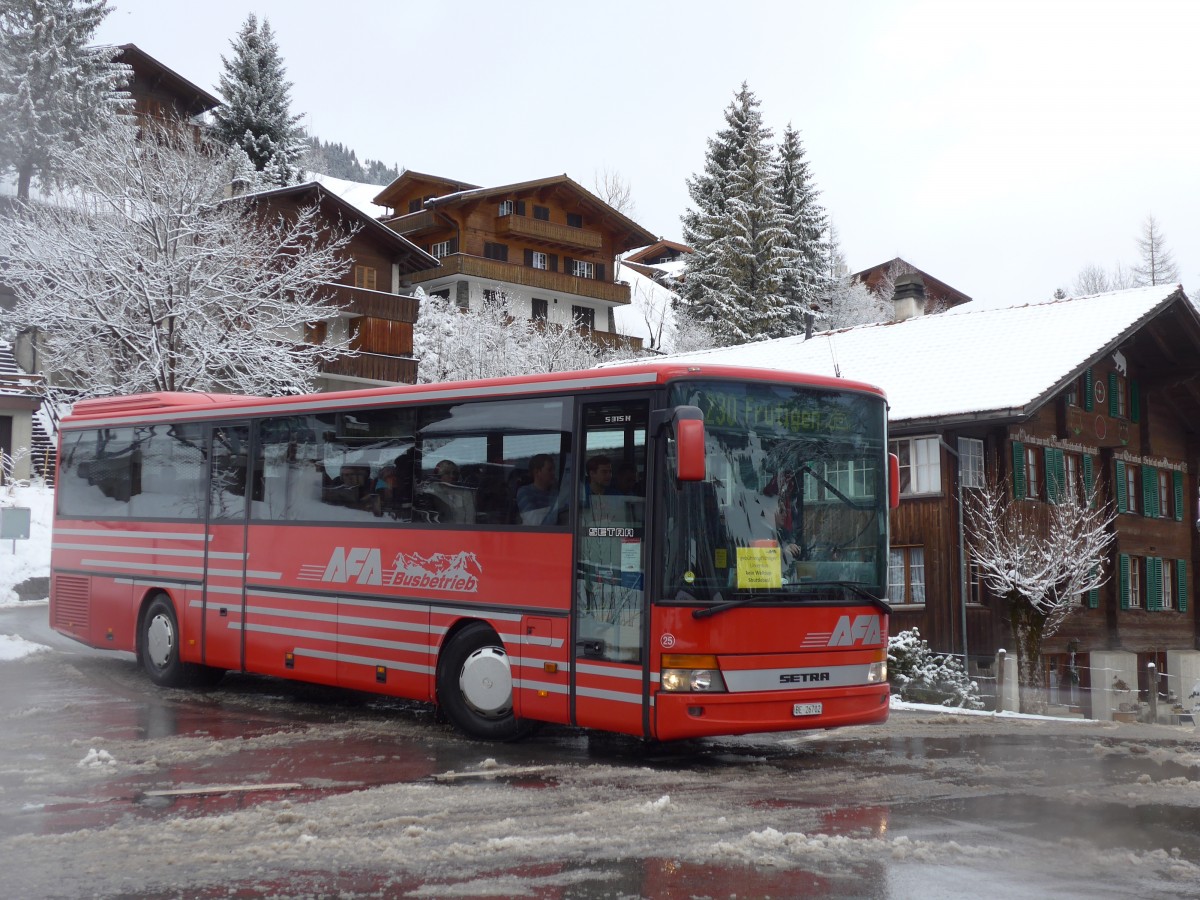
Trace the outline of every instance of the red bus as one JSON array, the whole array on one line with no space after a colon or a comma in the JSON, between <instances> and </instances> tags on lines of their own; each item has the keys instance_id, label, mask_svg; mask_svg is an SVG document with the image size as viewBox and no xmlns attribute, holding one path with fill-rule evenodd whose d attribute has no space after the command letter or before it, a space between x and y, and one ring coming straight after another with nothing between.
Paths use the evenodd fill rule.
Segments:
<instances>
[{"instance_id":1,"label":"red bus","mask_svg":"<svg viewBox=\"0 0 1200 900\"><path fill-rule=\"evenodd\" d=\"M840 726L886 720L888 512L898 494L895 460L887 455L885 397L874 387L843 380L723 366L662 362L576 372L277 398L161 393L81 401L61 424L49 618L54 629L91 646L134 652L153 681L170 687L214 681L229 669L435 702L454 726L475 738L513 739L538 722L565 723L659 739Z\"/></svg>"}]
</instances>

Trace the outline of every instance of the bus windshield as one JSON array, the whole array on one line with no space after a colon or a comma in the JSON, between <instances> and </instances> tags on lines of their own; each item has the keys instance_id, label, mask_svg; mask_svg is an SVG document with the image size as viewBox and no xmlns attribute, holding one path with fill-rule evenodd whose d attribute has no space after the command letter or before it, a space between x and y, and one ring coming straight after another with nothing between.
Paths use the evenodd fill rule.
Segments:
<instances>
[{"instance_id":1,"label":"bus windshield","mask_svg":"<svg viewBox=\"0 0 1200 900\"><path fill-rule=\"evenodd\" d=\"M707 475L700 483L663 479L662 498L666 526L663 598L718 603L751 594L780 601L816 597L886 597L887 527L885 404L881 398L861 393L782 385L714 381L675 384L671 403L698 407L704 413Z\"/></svg>"}]
</instances>

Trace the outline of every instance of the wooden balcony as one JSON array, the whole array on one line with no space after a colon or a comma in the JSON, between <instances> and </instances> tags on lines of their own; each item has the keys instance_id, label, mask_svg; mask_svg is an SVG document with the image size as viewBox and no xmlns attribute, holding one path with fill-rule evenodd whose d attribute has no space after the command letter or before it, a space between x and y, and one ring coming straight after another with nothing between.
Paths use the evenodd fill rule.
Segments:
<instances>
[{"instance_id":1,"label":"wooden balcony","mask_svg":"<svg viewBox=\"0 0 1200 900\"><path fill-rule=\"evenodd\" d=\"M352 357L343 357L320 364L320 370L323 374L364 379L392 384L415 384L417 375L417 359L370 353L359 353Z\"/></svg>"},{"instance_id":2,"label":"wooden balcony","mask_svg":"<svg viewBox=\"0 0 1200 900\"><path fill-rule=\"evenodd\" d=\"M512 214L495 217L495 230L497 235L568 249L582 249L596 252L602 248L602 237L600 233L529 217Z\"/></svg>"},{"instance_id":3,"label":"wooden balcony","mask_svg":"<svg viewBox=\"0 0 1200 900\"><path fill-rule=\"evenodd\" d=\"M440 267L418 271L408 276L415 284L449 276L470 276L528 291L537 290L575 295L617 304L628 304L630 300L630 289L628 285L582 278L562 273L550 272L512 263L472 256L459 253L442 258Z\"/></svg>"},{"instance_id":4,"label":"wooden balcony","mask_svg":"<svg viewBox=\"0 0 1200 900\"><path fill-rule=\"evenodd\" d=\"M407 323L415 323L418 315L418 301L414 297L358 288L340 284L331 283L327 286L334 301L342 310L345 315L367 317Z\"/></svg>"},{"instance_id":5,"label":"wooden balcony","mask_svg":"<svg viewBox=\"0 0 1200 900\"><path fill-rule=\"evenodd\" d=\"M385 225L401 235L409 238L433 232L446 227L445 221L439 218L433 210L424 209L383 221Z\"/></svg>"}]
</instances>

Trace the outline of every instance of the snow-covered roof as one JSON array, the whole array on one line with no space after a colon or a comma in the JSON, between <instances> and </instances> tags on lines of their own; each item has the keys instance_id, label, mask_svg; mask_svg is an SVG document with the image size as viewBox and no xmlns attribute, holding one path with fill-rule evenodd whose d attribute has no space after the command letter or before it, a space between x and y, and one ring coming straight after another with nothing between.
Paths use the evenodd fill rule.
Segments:
<instances>
[{"instance_id":1,"label":"snow-covered roof","mask_svg":"<svg viewBox=\"0 0 1200 900\"><path fill-rule=\"evenodd\" d=\"M1125 338L1172 302L1185 300L1180 285L1161 285L1102 294L999 308L965 304L952 312L815 334L807 341L802 335L674 356L672 360L744 365L837 376L878 385L888 394L892 423L947 419L959 416L989 418L1026 416L1062 387L1083 368L1114 349ZM1195 309L1185 301L1183 305L1195 316Z\"/></svg>"},{"instance_id":2,"label":"snow-covered roof","mask_svg":"<svg viewBox=\"0 0 1200 900\"><path fill-rule=\"evenodd\" d=\"M379 219L390 214L389 208L378 205L372 202L384 187L380 185L362 183L341 179L315 172L305 172L304 180L318 183L328 191L356 208L369 217Z\"/></svg>"}]
</instances>

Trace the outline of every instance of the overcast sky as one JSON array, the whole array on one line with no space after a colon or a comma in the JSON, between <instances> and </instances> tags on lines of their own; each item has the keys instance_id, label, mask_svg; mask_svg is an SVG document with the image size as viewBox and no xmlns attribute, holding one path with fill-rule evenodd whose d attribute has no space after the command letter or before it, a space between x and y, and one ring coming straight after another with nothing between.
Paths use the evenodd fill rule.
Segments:
<instances>
[{"instance_id":1,"label":"overcast sky","mask_svg":"<svg viewBox=\"0 0 1200 900\"><path fill-rule=\"evenodd\" d=\"M111 0L115 8L98 35L100 42L133 43L198 85L216 94L222 57L250 11L270 20L293 85L293 109L313 135L349 146L363 157L489 186L565 173L589 189L604 170L619 174L633 188L633 219L663 238L681 238L680 216L690 203L684 179L702 168L707 141L724 125L723 113L743 79L758 96L766 122L778 135L789 121L800 131L813 174L854 271L899 256L969 295L985 300L1041 299L1060 286L1069 288L1083 265L1136 264L1136 240L1148 213L1157 217L1189 292L1200 286L1200 103L1200 3L1167 0L843 2L827 0L640 2L318 2L314 0Z\"/></svg>"}]
</instances>

